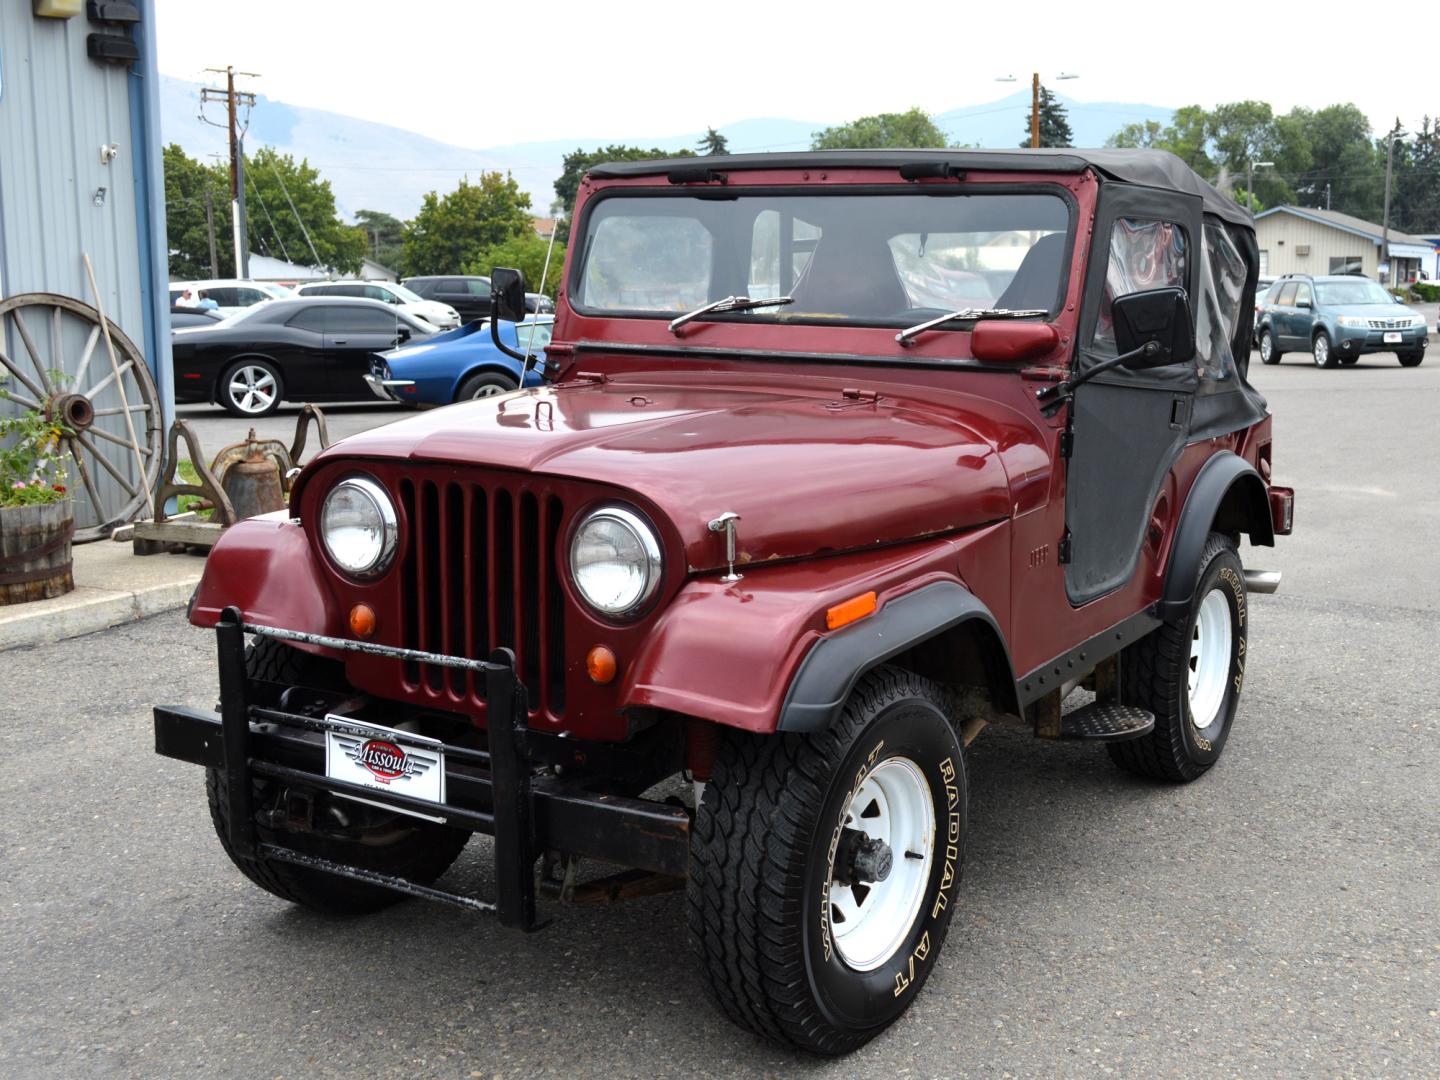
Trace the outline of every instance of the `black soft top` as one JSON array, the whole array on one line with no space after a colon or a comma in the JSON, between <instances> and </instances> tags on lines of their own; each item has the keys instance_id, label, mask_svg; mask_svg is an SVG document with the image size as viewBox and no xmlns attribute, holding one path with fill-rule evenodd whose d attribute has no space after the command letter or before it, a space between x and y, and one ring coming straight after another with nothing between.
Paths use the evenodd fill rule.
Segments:
<instances>
[{"instance_id":1,"label":"black soft top","mask_svg":"<svg viewBox=\"0 0 1440 1080\"><path fill-rule=\"evenodd\" d=\"M1205 213L1215 215L1230 224L1253 230L1253 215L1197 175L1179 158L1166 151L1131 149L1035 149L987 150L918 149L846 150L709 156L608 163L591 168L589 175L598 179L635 177L703 167L720 172L751 169L816 168L898 168L908 164L942 164L959 170L1026 171L1045 173L1077 173L1089 168L1109 180L1184 192L1201 198Z\"/></svg>"}]
</instances>

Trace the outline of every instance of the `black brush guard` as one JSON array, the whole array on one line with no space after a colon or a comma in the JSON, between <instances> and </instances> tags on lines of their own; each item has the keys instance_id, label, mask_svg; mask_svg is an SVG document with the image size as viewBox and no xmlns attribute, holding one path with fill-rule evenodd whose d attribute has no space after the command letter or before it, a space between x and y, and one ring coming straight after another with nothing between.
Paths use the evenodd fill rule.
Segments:
<instances>
[{"instance_id":1,"label":"black brush guard","mask_svg":"<svg viewBox=\"0 0 1440 1080\"><path fill-rule=\"evenodd\" d=\"M525 688L517 677L513 652L499 648L486 662L248 624L234 607L225 609L216 626L221 700L219 714L172 706L154 707L156 751L161 755L224 771L227 781L229 842L236 855L285 861L407 894L497 914L502 925L535 930L535 862L545 851L560 851L681 879L687 874L690 820L684 808L588 790L536 773L537 761L530 755ZM440 804L333 779L324 776L324 733L328 730L371 735L338 719L297 714L252 703L244 655L246 634L468 670L485 678L489 737L489 752L445 743L446 803ZM453 893L317 857L263 841L257 834L252 778L268 778L291 787L358 796L396 809L416 811L451 825L493 836L497 896L493 902Z\"/></svg>"}]
</instances>

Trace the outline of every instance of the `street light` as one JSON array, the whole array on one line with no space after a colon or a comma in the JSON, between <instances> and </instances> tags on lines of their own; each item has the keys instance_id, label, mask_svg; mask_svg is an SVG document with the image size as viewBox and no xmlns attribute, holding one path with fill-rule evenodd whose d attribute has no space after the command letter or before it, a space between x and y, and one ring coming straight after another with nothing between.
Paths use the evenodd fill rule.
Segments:
<instances>
[{"instance_id":1,"label":"street light","mask_svg":"<svg viewBox=\"0 0 1440 1080\"><path fill-rule=\"evenodd\" d=\"M1258 168L1274 167L1274 163L1270 161L1255 161L1251 159L1247 159L1246 203L1253 215L1253 169Z\"/></svg>"},{"instance_id":2,"label":"street light","mask_svg":"<svg viewBox=\"0 0 1440 1080\"><path fill-rule=\"evenodd\" d=\"M1039 148L1039 102L1040 80L1038 72L1032 74L1031 148ZM1061 72L1054 77L1056 81L1080 78L1078 74ZM1019 81L1012 75L1002 77L997 77L995 81L1000 82L1014 82Z\"/></svg>"}]
</instances>

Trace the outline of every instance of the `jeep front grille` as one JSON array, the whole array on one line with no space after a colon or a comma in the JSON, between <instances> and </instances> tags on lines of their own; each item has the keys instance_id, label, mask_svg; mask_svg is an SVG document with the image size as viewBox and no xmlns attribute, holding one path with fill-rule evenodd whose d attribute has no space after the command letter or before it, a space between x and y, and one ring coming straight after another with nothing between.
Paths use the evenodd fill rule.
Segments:
<instances>
[{"instance_id":1,"label":"jeep front grille","mask_svg":"<svg viewBox=\"0 0 1440 1080\"><path fill-rule=\"evenodd\" d=\"M555 556L566 520L561 498L521 481L477 483L422 478L401 480L399 491L409 537L401 567L404 647L483 660L498 646L514 649L519 677L526 688L531 716L557 720L564 715L564 599ZM406 661L403 675L408 690L460 704L484 702L484 683L468 672Z\"/></svg>"}]
</instances>

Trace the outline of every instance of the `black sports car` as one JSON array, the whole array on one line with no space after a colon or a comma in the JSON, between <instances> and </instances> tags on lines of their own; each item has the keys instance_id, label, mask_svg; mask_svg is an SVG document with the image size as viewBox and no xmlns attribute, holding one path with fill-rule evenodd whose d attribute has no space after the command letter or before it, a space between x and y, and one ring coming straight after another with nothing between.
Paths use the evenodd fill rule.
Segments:
<instances>
[{"instance_id":1,"label":"black sports car","mask_svg":"<svg viewBox=\"0 0 1440 1080\"><path fill-rule=\"evenodd\" d=\"M174 330L172 336L175 400L180 403L217 402L234 415L257 418L273 412L282 401L372 401L375 396L364 381L373 356L432 333L433 328L375 300L326 297L268 301L209 326Z\"/></svg>"}]
</instances>

